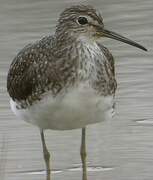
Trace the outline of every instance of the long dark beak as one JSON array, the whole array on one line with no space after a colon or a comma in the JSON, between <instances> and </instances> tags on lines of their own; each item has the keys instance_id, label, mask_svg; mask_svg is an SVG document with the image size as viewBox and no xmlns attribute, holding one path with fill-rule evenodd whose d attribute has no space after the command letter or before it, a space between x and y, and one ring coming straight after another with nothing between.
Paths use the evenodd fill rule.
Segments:
<instances>
[{"instance_id":1,"label":"long dark beak","mask_svg":"<svg viewBox=\"0 0 153 180\"><path fill-rule=\"evenodd\" d=\"M101 33L99 33L103 36L113 39L123 42L136 47L141 49L145 51L147 51L147 49L141 45L131 40L120 35L116 33L105 29L101 29Z\"/></svg>"}]
</instances>

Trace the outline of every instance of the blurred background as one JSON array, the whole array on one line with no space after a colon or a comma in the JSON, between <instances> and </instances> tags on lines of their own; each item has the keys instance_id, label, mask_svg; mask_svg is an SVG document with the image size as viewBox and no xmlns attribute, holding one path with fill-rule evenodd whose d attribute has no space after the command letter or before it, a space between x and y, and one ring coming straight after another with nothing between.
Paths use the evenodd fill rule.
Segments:
<instances>
[{"instance_id":1,"label":"blurred background","mask_svg":"<svg viewBox=\"0 0 153 180\"><path fill-rule=\"evenodd\" d=\"M115 58L116 66L116 72L118 83L118 88L116 96L116 117L110 122L105 122L100 124L89 126L87 132L88 162L88 173L89 179L102 180L153 180L153 19L153 0L91 0L87 1L69 0L0 0L0 180L45 180L44 164L40 139L39 132L37 128L16 118L11 111L9 105L9 99L6 89L6 77L9 66L17 52L26 45L54 32L59 13L65 8L73 4L81 3L91 4L101 12L104 19L105 27L138 42L148 48L148 53L114 40L106 39L102 39L102 43L111 50ZM46 138L48 147L51 154L51 166L53 169L53 175L55 180L81 180L81 164L79 152L81 134L81 130L65 131L50 131L46 131Z\"/></svg>"}]
</instances>

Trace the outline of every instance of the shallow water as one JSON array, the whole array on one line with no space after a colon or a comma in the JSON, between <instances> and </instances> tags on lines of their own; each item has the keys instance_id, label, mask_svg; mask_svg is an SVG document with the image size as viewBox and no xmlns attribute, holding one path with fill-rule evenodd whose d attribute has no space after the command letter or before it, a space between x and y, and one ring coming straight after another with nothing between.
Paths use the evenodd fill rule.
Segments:
<instances>
[{"instance_id":1,"label":"shallow water","mask_svg":"<svg viewBox=\"0 0 153 180\"><path fill-rule=\"evenodd\" d=\"M98 0L96 1L85 1L93 5L101 11L104 18L105 26L109 29L122 34L144 45L149 51L145 52L127 45L108 39L103 40L104 44L112 51L116 61L116 71L118 83L118 88L116 96L117 106L115 118L110 122L106 122L102 124L94 125L88 127L88 137L87 141L88 151L88 171L89 179L104 180L153 180L153 90L153 49L152 45L153 41L153 25L152 21L153 13L153 0L107 0ZM10 110L6 90L6 77L9 65L16 54L23 46L53 32L55 29L56 21L60 12L66 7L77 1L71 0L56 1L46 0L43 1L39 0L1 0L0 7L0 98L0 180L45 180L44 165L42 154L40 138L38 129L22 121L16 119ZM58 131L46 131L46 138L48 147L52 155L52 163L54 180L76 180L81 179L81 173L79 151L81 130L78 130L60 132Z\"/></svg>"}]
</instances>

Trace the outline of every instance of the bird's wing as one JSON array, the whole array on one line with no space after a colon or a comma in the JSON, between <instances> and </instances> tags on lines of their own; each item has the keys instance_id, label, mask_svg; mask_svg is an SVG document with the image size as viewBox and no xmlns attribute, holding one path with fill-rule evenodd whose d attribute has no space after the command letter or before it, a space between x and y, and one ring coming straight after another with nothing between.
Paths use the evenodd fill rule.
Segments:
<instances>
[{"instance_id":1,"label":"bird's wing","mask_svg":"<svg viewBox=\"0 0 153 180\"><path fill-rule=\"evenodd\" d=\"M99 46L102 51L107 58L110 64L112 74L115 76L115 63L114 58L110 52L106 47L99 43L98 44Z\"/></svg>"},{"instance_id":2,"label":"bird's wing","mask_svg":"<svg viewBox=\"0 0 153 180\"><path fill-rule=\"evenodd\" d=\"M14 59L10 67L10 68L7 79L7 89L10 96L13 100L19 100L17 101L26 100L30 97L30 98L37 99L41 93L42 94L45 90L45 86L46 88L48 84L52 84L52 86L56 86L56 89L59 89L58 84L55 84L58 82L59 78L56 74L56 68L53 61L53 57L50 51L49 51L51 46L52 40L52 38L46 38L45 40L45 38L31 45L31 44L22 49Z\"/></svg>"},{"instance_id":3,"label":"bird's wing","mask_svg":"<svg viewBox=\"0 0 153 180\"><path fill-rule=\"evenodd\" d=\"M107 65L106 65L109 70L107 73L108 73L109 79L108 85L110 90L109 89L110 93L111 94L115 94L116 89L117 87L117 83L115 77L115 62L113 57L109 50L101 44L99 42L98 45L99 46L101 50L104 54L107 59Z\"/></svg>"}]
</instances>

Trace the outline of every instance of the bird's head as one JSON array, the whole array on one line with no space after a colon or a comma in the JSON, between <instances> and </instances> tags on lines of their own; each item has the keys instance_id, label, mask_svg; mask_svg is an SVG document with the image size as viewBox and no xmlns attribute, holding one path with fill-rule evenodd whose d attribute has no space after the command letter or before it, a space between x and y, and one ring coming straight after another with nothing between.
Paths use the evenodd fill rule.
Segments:
<instances>
[{"instance_id":1,"label":"bird's head","mask_svg":"<svg viewBox=\"0 0 153 180\"><path fill-rule=\"evenodd\" d=\"M56 34L60 36L64 39L63 37L66 36L70 37L83 38L88 38L94 41L95 41L100 38L105 37L111 38L131 45L141 49L147 51L147 49L143 47L143 46L133 41L118 34L111 31L107 30L104 28L103 19L100 13L95 9L91 6L81 5L76 5L65 9L60 15L60 16L56 30Z\"/></svg>"}]
</instances>

